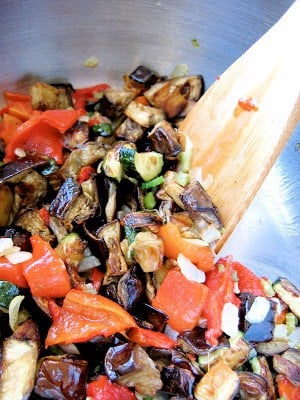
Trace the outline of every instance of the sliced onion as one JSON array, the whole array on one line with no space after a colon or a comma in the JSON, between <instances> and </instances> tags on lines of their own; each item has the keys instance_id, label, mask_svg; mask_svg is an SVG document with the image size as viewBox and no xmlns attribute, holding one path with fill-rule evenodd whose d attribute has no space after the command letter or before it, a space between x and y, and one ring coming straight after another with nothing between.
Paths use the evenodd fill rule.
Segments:
<instances>
[{"instance_id":1,"label":"sliced onion","mask_svg":"<svg viewBox=\"0 0 300 400\"><path fill-rule=\"evenodd\" d=\"M193 281L200 283L206 282L205 281L206 277L204 272L196 267L189 259L182 254L180 253L177 258L177 262L179 267L180 267L182 273L188 280Z\"/></svg>"},{"instance_id":2,"label":"sliced onion","mask_svg":"<svg viewBox=\"0 0 300 400\"><path fill-rule=\"evenodd\" d=\"M12 247L13 247L14 244L12 239L11 238L7 238L3 237L5 238L0 238L0 254L4 252Z\"/></svg>"},{"instance_id":3,"label":"sliced onion","mask_svg":"<svg viewBox=\"0 0 300 400\"><path fill-rule=\"evenodd\" d=\"M30 260L32 257L32 253L25 251L17 251L17 252L9 254L6 255L6 257L11 264L16 264Z\"/></svg>"},{"instance_id":4,"label":"sliced onion","mask_svg":"<svg viewBox=\"0 0 300 400\"><path fill-rule=\"evenodd\" d=\"M9 325L13 332L18 328L19 324L19 310L22 302L25 297L26 296L20 295L18 295L12 299L9 305Z\"/></svg>"},{"instance_id":5,"label":"sliced onion","mask_svg":"<svg viewBox=\"0 0 300 400\"><path fill-rule=\"evenodd\" d=\"M252 304L250 309L247 313L245 317L246 320L251 323L259 323L263 321L266 317L270 309L270 303L266 298L261 296L257 296Z\"/></svg>"},{"instance_id":6,"label":"sliced onion","mask_svg":"<svg viewBox=\"0 0 300 400\"><path fill-rule=\"evenodd\" d=\"M239 310L237 306L230 302L224 304L222 311L221 322L221 328L224 333L231 337L235 337L238 333L239 317Z\"/></svg>"}]
</instances>

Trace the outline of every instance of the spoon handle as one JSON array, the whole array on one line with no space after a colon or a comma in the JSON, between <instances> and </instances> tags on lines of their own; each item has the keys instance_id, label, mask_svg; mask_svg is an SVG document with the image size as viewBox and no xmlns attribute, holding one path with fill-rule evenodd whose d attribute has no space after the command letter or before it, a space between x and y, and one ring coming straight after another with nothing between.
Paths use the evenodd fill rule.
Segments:
<instances>
[{"instance_id":1,"label":"spoon handle","mask_svg":"<svg viewBox=\"0 0 300 400\"><path fill-rule=\"evenodd\" d=\"M297 0L277 23L222 74L198 102L180 126L180 130L190 137L194 145L193 166L202 166L204 178L210 173L213 177L213 182L208 192L219 209L226 230L215 251L219 251L247 209L274 163L294 130L300 116L300 54L299 50L300 32L300 0ZM244 102L239 100L249 98Z\"/></svg>"}]
</instances>

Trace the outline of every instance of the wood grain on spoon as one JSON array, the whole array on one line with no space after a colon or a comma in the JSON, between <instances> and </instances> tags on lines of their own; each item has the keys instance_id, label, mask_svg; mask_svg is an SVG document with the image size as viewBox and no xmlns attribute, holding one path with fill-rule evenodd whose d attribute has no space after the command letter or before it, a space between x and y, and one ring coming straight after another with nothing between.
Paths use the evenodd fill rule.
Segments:
<instances>
[{"instance_id":1,"label":"wood grain on spoon","mask_svg":"<svg viewBox=\"0 0 300 400\"><path fill-rule=\"evenodd\" d=\"M219 210L226 230L215 251L220 250L250 204L278 156L294 130L300 116L300 0L297 0L277 23L245 53L221 75L195 106L180 126L180 130L190 137L194 145L193 166L202 166L204 176L212 173L214 180L208 191ZM257 104L258 109L248 111L238 106L239 99L251 96Z\"/></svg>"}]
</instances>

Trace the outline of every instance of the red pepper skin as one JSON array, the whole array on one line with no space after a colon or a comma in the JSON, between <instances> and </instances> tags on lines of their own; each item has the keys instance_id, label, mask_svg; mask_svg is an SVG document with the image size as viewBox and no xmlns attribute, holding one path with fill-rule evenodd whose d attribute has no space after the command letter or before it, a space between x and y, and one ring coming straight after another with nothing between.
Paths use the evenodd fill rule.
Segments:
<instances>
[{"instance_id":1,"label":"red pepper skin","mask_svg":"<svg viewBox=\"0 0 300 400\"><path fill-rule=\"evenodd\" d=\"M224 304L230 302L239 307L240 301L234 293L234 283L232 263L232 257L226 257L219 260L216 264L215 268L207 273L205 285L207 286L209 291L202 315L207 319L207 329L205 335L207 341L212 345L218 345L218 338L222 335L221 324L222 311Z\"/></svg>"},{"instance_id":2,"label":"red pepper skin","mask_svg":"<svg viewBox=\"0 0 300 400\"><path fill-rule=\"evenodd\" d=\"M290 382L284 375L277 375L276 377L276 381L278 389L279 396L284 398L286 400L300 400L300 387L297 387Z\"/></svg>"},{"instance_id":3,"label":"red pepper skin","mask_svg":"<svg viewBox=\"0 0 300 400\"><path fill-rule=\"evenodd\" d=\"M64 300L60 313L50 328L45 342L47 347L56 344L67 344L84 342L96 336L100 335L106 337L136 326L136 324L132 316L118 304L111 300L100 295L93 294L72 288L67 294Z\"/></svg>"},{"instance_id":4,"label":"red pepper skin","mask_svg":"<svg viewBox=\"0 0 300 400\"><path fill-rule=\"evenodd\" d=\"M90 278L94 289L98 292L101 286L105 273L98 268L97 267L93 267L91 271L91 275Z\"/></svg>"},{"instance_id":5,"label":"red pepper skin","mask_svg":"<svg viewBox=\"0 0 300 400\"><path fill-rule=\"evenodd\" d=\"M6 257L2 256L1 258L0 256L0 280L3 280L8 281L22 288L27 288L28 286L27 282L23 274L23 263L13 264L8 261Z\"/></svg>"},{"instance_id":6,"label":"red pepper skin","mask_svg":"<svg viewBox=\"0 0 300 400\"><path fill-rule=\"evenodd\" d=\"M30 289L33 296L42 297L51 297L55 298L64 297L70 289L70 280L64 263L53 248L37 234L31 236L30 240L33 250L32 252L33 256L31 260L23 263L23 273L28 283Z\"/></svg>"},{"instance_id":7,"label":"red pepper skin","mask_svg":"<svg viewBox=\"0 0 300 400\"><path fill-rule=\"evenodd\" d=\"M7 113L3 113L3 120L0 126L0 138L3 139L6 145L16 136L17 132L17 127L21 125L22 121L18 118Z\"/></svg>"},{"instance_id":8,"label":"red pepper skin","mask_svg":"<svg viewBox=\"0 0 300 400\"><path fill-rule=\"evenodd\" d=\"M26 121L31 118L32 115L34 111L32 108L31 101L19 101L13 100L15 101L9 101L7 105L8 113L22 120L22 121Z\"/></svg>"},{"instance_id":9,"label":"red pepper skin","mask_svg":"<svg viewBox=\"0 0 300 400\"><path fill-rule=\"evenodd\" d=\"M165 349L171 349L177 345L176 341L175 341L166 335L160 332L154 331L147 329L136 327L137 328L132 328L127 332L127 336L130 341L134 342L143 347L153 347Z\"/></svg>"},{"instance_id":10,"label":"red pepper skin","mask_svg":"<svg viewBox=\"0 0 300 400\"><path fill-rule=\"evenodd\" d=\"M20 93L18 92L4 91L4 97L7 103L11 101L27 102L31 102L32 98L31 99L31 95Z\"/></svg>"},{"instance_id":11,"label":"red pepper skin","mask_svg":"<svg viewBox=\"0 0 300 400\"><path fill-rule=\"evenodd\" d=\"M49 226L50 220L50 215L48 211L45 207L42 207L42 208L38 210L39 214L39 215L42 219L45 224L45 225Z\"/></svg>"},{"instance_id":12,"label":"red pepper skin","mask_svg":"<svg viewBox=\"0 0 300 400\"><path fill-rule=\"evenodd\" d=\"M196 326L198 322L208 295L208 288L204 285L200 283L188 280L178 269L171 269L160 286L155 297L152 301L152 305L167 314L169 318L168 323L173 329L179 332L186 330L189 330Z\"/></svg>"},{"instance_id":13,"label":"red pepper skin","mask_svg":"<svg viewBox=\"0 0 300 400\"><path fill-rule=\"evenodd\" d=\"M62 151L63 145L63 141L62 134L55 128L40 120L40 115L29 119L17 128L17 133L14 137L8 144L5 149L6 153L4 161L6 162L14 160L17 158L15 151L18 148L23 149L26 153L31 154L33 153L47 156L51 158L54 158L58 165L63 163L63 155Z\"/></svg>"},{"instance_id":14,"label":"red pepper skin","mask_svg":"<svg viewBox=\"0 0 300 400\"><path fill-rule=\"evenodd\" d=\"M255 274L255 273L248 269L247 267L236 261L232 261L232 268L236 271L238 278L238 286L240 291L243 292L247 292L252 294L256 296L265 296L265 292L263 288L263 286L260 280Z\"/></svg>"},{"instance_id":15,"label":"red pepper skin","mask_svg":"<svg viewBox=\"0 0 300 400\"><path fill-rule=\"evenodd\" d=\"M63 109L61 110L48 110L42 113L41 116L41 120L43 121L50 126L57 129L60 133L64 133L70 128L71 128L78 119L84 113L82 109L76 110L67 110Z\"/></svg>"},{"instance_id":16,"label":"red pepper skin","mask_svg":"<svg viewBox=\"0 0 300 400\"><path fill-rule=\"evenodd\" d=\"M135 395L129 388L120 385L116 383L111 383L105 375L100 375L97 380L90 382L87 386L87 396L91 397L94 400L137 400Z\"/></svg>"},{"instance_id":17,"label":"red pepper skin","mask_svg":"<svg viewBox=\"0 0 300 400\"><path fill-rule=\"evenodd\" d=\"M95 93L103 92L104 91L110 88L110 86L106 84L99 84L94 86L76 89L72 94L73 99L75 100L74 103L74 108L77 109L84 108L87 100L95 100L95 96L94 98Z\"/></svg>"},{"instance_id":18,"label":"red pepper skin","mask_svg":"<svg viewBox=\"0 0 300 400\"><path fill-rule=\"evenodd\" d=\"M80 184L89 179L92 174L96 172L95 168L94 168L91 166L83 166L80 170L78 177L78 183L80 183Z\"/></svg>"}]
</instances>

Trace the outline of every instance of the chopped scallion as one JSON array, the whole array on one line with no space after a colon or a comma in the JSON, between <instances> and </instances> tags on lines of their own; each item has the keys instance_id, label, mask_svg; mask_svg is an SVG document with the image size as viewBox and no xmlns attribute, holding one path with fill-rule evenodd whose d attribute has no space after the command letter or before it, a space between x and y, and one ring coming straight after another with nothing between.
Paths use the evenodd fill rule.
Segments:
<instances>
[{"instance_id":1,"label":"chopped scallion","mask_svg":"<svg viewBox=\"0 0 300 400\"><path fill-rule=\"evenodd\" d=\"M145 182L142 183L142 189L147 190L147 189L151 189L160 185L164 182L164 177L161 175L149 181Z\"/></svg>"},{"instance_id":2,"label":"chopped scallion","mask_svg":"<svg viewBox=\"0 0 300 400\"><path fill-rule=\"evenodd\" d=\"M156 201L153 193L152 192L148 192L144 197L144 205L146 209L154 209L155 205L156 205Z\"/></svg>"},{"instance_id":3,"label":"chopped scallion","mask_svg":"<svg viewBox=\"0 0 300 400\"><path fill-rule=\"evenodd\" d=\"M99 136L107 137L112 135L112 128L111 124L107 123L100 123L102 124L97 124L93 125L93 133Z\"/></svg>"}]
</instances>

